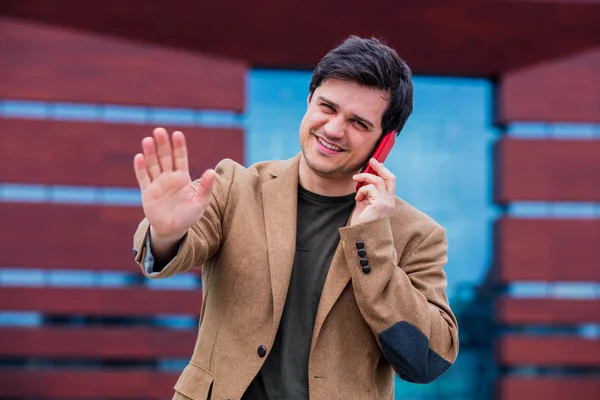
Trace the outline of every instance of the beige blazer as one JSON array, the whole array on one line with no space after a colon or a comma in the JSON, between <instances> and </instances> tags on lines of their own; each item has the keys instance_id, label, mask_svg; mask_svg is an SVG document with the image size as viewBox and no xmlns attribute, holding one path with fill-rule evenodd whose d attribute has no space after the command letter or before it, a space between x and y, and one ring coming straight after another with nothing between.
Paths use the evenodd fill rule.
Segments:
<instances>
[{"instance_id":1,"label":"beige blazer","mask_svg":"<svg viewBox=\"0 0 600 400\"><path fill-rule=\"evenodd\" d=\"M447 281L443 267L447 261L447 244L445 230L428 216L398 198L391 218L340 228L341 239L330 266L320 301L315 323L309 362L309 390L311 399L393 399L394 373L409 381L424 383L434 381L454 362L458 351L458 329L445 292ZM284 305L294 259L295 247L299 155L290 160L264 162L245 168L229 159L220 162L210 205L202 219L190 229L183 239L177 256L159 273L149 273L144 267L149 222L143 219L134 235L134 254L145 275L153 279L164 278L202 265L203 300L197 341L189 363L176 383L174 399L240 399L267 357L258 348L265 345L268 354L274 341ZM357 245L362 240L371 271L363 272Z\"/></svg>"}]
</instances>

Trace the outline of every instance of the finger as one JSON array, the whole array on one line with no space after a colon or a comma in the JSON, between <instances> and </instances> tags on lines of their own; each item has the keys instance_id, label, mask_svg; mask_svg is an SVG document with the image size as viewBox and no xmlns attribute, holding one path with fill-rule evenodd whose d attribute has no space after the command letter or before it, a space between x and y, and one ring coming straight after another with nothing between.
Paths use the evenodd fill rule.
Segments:
<instances>
[{"instance_id":1,"label":"finger","mask_svg":"<svg viewBox=\"0 0 600 400\"><path fill-rule=\"evenodd\" d=\"M168 172L173 170L173 156L172 152L171 143L167 131L163 128L156 128L153 132L154 139L157 147L158 161L163 172Z\"/></svg>"},{"instance_id":2,"label":"finger","mask_svg":"<svg viewBox=\"0 0 600 400\"><path fill-rule=\"evenodd\" d=\"M189 167L186 142L184 134L181 132L177 131L173 133L172 138L173 147L174 163L175 169L188 172L189 171Z\"/></svg>"},{"instance_id":3,"label":"finger","mask_svg":"<svg viewBox=\"0 0 600 400\"><path fill-rule=\"evenodd\" d=\"M141 190L143 190L150 185L151 181L146 168L146 164L144 158L144 154L138 153L134 158L134 169L137 180Z\"/></svg>"},{"instance_id":4,"label":"finger","mask_svg":"<svg viewBox=\"0 0 600 400\"><path fill-rule=\"evenodd\" d=\"M354 175L353 178L356 182L364 182L367 184L371 184L375 186L381 193L387 193L388 190L384 179L379 176L375 175L371 173L359 173L361 174Z\"/></svg>"},{"instance_id":5,"label":"finger","mask_svg":"<svg viewBox=\"0 0 600 400\"><path fill-rule=\"evenodd\" d=\"M155 142L152 137L147 137L142 140L142 146L146 168L150 176L151 181L152 180L156 179L161 172L157 157Z\"/></svg>"},{"instance_id":6,"label":"finger","mask_svg":"<svg viewBox=\"0 0 600 400\"><path fill-rule=\"evenodd\" d=\"M366 199L369 199L374 200L377 196L381 196L381 192L372 184L368 184L361 187L358 191L355 197L356 202L360 202Z\"/></svg>"},{"instance_id":7,"label":"finger","mask_svg":"<svg viewBox=\"0 0 600 400\"><path fill-rule=\"evenodd\" d=\"M371 158L369 162L371 166L375 171L384 181L386 185L387 192L391 194L395 194L396 186L396 178L394 174L386 167L381 163L374 158Z\"/></svg>"},{"instance_id":8,"label":"finger","mask_svg":"<svg viewBox=\"0 0 600 400\"><path fill-rule=\"evenodd\" d=\"M202 201L202 199L207 199L212 190L214 182L216 178L217 174L213 169L208 169L210 170L205 171L199 180L198 195Z\"/></svg>"}]
</instances>

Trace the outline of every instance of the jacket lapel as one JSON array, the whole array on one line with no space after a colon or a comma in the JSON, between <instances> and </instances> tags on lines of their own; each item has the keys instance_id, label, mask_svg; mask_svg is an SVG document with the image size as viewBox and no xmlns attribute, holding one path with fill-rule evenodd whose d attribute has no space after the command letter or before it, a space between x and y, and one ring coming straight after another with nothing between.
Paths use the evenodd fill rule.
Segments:
<instances>
[{"instance_id":1,"label":"jacket lapel","mask_svg":"<svg viewBox=\"0 0 600 400\"><path fill-rule=\"evenodd\" d=\"M298 156L291 161L278 165L278 169L270 172L273 178L262 185L262 197L268 250L271 284L273 295L273 317L275 326L278 326L282 314L291 275L295 253L297 216Z\"/></svg>"}]
</instances>

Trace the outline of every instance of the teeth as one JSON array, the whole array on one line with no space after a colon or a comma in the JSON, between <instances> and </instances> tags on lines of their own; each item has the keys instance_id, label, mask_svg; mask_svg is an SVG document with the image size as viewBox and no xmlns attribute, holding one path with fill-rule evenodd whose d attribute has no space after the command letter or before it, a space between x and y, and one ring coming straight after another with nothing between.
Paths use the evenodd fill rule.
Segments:
<instances>
[{"instance_id":1,"label":"teeth","mask_svg":"<svg viewBox=\"0 0 600 400\"><path fill-rule=\"evenodd\" d=\"M341 151L342 149L336 146L331 145L325 142L319 138L316 139L324 146L332 150L337 151Z\"/></svg>"}]
</instances>

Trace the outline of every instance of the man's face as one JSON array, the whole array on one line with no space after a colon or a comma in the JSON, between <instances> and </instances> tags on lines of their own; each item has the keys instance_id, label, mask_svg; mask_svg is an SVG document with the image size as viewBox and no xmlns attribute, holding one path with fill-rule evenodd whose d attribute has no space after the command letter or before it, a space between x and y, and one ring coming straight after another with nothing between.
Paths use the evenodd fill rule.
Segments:
<instances>
[{"instance_id":1,"label":"man's face","mask_svg":"<svg viewBox=\"0 0 600 400\"><path fill-rule=\"evenodd\" d=\"M319 86L309 98L307 111L300 125L300 142L304 159L311 170L319 176L329 178L339 177L344 178L349 177L358 172L362 166L366 163L382 133L382 116L388 105L387 93L382 90L364 87L352 82L333 79L329 79Z\"/></svg>"}]
</instances>

